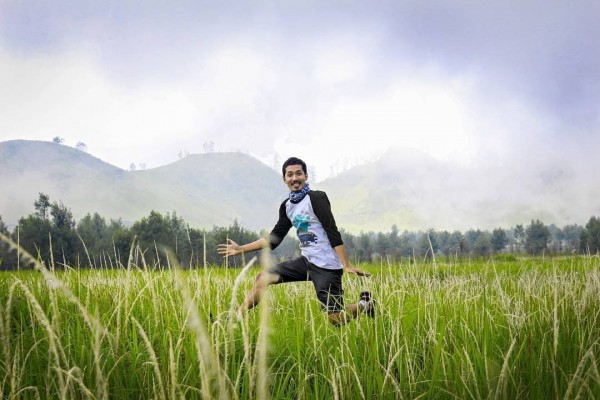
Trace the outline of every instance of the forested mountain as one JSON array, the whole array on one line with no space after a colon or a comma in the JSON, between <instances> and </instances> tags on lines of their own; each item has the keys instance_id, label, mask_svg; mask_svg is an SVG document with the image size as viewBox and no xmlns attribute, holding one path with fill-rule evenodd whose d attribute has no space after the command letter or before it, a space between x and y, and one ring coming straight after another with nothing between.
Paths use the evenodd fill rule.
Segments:
<instances>
[{"instance_id":1,"label":"forested mountain","mask_svg":"<svg viewBox=\"0 0 600 400\"><path fill-rule=\"evenodd\" d=\"M153 210L163 213L174 211L193 227L228 226L235 220L248 229L270 229L277 218L277 208L287 192L279 173L251 156L240 153L211 153L191 155L169 165L148 170L126 171L102 161L85 152L51 142L15 140L0 143L0 215L8 226L16 224L19 218L33 212L33 203L41 191L70 208L76 220L94 211L106 218L122 218L125 223L139 220ZM349 169L334 178L311 184L312 189L327 190L339 226L351 232L370 231L387 231L395 224L402 230L493 228L501 226L506 228L538 219L548 224L584 224L592 215L600 215L600 185L595 184L594 169L576 171L560 163L528 165L526 161L514 165L476 168L443 162L415 150L393 149L375 161Z\"/></svg>"}]
</instances>

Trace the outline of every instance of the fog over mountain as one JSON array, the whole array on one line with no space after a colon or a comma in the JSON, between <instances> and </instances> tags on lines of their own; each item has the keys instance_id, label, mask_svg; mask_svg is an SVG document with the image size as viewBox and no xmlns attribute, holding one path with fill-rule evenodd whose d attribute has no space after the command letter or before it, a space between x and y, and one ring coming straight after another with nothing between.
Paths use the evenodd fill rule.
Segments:
<instances>
[{"instance_id":1,"label":"fog over mountain","mask_svg":"<svg viewBox=\"0 0 600 400\"><path fill-rule=\"evenodd\" d=\"M554 160L536 163L526 159L509 165L495 165L491 163L484 167L462 166L438 160L417 150L396 148L389 151L377 160L351 169L333 179L329 179L321 183L320 187L327 191L336 207L338 218L351 230L389 229L394 222L401 229L456 229L463 230L473 228L492 229L496 227L508 228L517 224L526 224L533 219L540 219L548 224L585 224L591 215L600 215L600 186L592 184L595 180L593 169L577 169L567 164L558 163Z\"/></svg>"},{"instance_id":2,"label":"fog over mountain","mask_svg":"<svg viewBox=\"0 0 600 400\"><path fill-rule=\"evenodd\" d=\"M594 184L594 170L585 162L578 168L560 163L555 160L534 164L527 160L517 163L476 168L441 161L415 149L396 148L390 150L377 160L354 167L333 178L311 184L312 188L327 191L339 227L355 233L362 231L386 231L396 224L401 230L493 228L500 227L506 228L538 218L548 224L554 223L560 226L575 223L582 225L593 215L600 215L600 187ZM15 140L0 143L0 215L9 226L15 225L19 218L33 212L33 203L40 192L47 193L52 201L61 201L72 210L76 219L94 211L107 218L121 218L126 222L132 222L146 216L152 209L164 213L174 211L194 227L228 226L236 219L245 227L253 230L270 229L276 221L278 206L288 193L279 173L251 156L240 153L211 153L190 155L174 163L158 168L136 171L126 171L111 165L85 152L50 142Z\"/></svg>"},{"instance_id":3,"label":"fog over mountain","mask_svg":"<svg viewBox=\"0 0 600 400\"><path fill-rule=\"evenodd\" d=\"M600 149L600 3L596 0L562 1L423 1L405 0L257 1L113 1L0 1L0 141L19 139L48 140L59 135L71 146L81 140L95 156L125 170L132 162L154 168L176 161L180 150L198 154L209 144L218 152L244 152L270 165L293 154L307 160L320 180L332 177L351 166L374 160L392 146L415 148L439 159L479 169L491 167L490 173L517 164L541 168L549 160L570 169Z\"/></svg>"}]
</instances>

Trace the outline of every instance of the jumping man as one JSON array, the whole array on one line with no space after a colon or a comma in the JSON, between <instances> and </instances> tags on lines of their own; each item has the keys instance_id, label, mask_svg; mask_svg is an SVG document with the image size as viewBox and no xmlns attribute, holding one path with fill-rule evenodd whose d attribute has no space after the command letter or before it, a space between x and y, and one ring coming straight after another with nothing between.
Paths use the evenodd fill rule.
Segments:
<instances>
[{"instance_id":1,"label":"jumping man","mask_svg":"<svg viewBox=\"0 0 600 400\"><path fill-rule=\"evenodd\" d=\"M331 323L337 326L344 324L361 313L374 317L374 305L369 292L362 292L359 303L344 305L342 282L343 271L362 276L369 276L370 274L350 266L343 242L332 213L328 197L324 192L311 190L307 181L308 177L306 163L298 158L291 157L282 166L283 180L290 190L289 197L282 202L279 211L279 219L270 234L268 239L262 238L248 244L240 245L231 240L218 246L218 252L224 256L232 256L242 253L254 251L269 247L273 250L282 242L292 226L296 228L298 238L300 242L301 256L295 259L282 262L257 275L253 288L247 293L239 311L243 312L254 307L259 303L262 293L269 285L290 282L305 281L309 280L313 282L317 296Z\"/></svg>"}]
</instances>

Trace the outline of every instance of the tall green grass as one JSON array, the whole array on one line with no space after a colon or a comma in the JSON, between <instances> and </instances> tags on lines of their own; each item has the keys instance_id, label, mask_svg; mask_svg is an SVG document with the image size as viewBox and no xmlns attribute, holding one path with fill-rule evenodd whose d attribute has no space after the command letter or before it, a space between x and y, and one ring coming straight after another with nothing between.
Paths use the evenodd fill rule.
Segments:
<instances>
[{"instance_id":1,"label":"tall green grass","mask_svg":"<svg viewBox=\"0 0 600 400\"><path fill-rule=\"evenodd\" d=\"M374 274L370 279L344 276L346 302L354 302L362 290L370 289L378 303L376 319L363 316L340 329L330 325L321 312L310 282L271 286L263 303L239 322L231 310L239 305L259 266L246 271L207 267L181 272L174 261L162 270L146 270L143 265L117 270L18 271L0 273L0 394L3 399L87 398L94 399L123 398L186 399L192 398L357 399L415 398L504 399L600 398L600 263L598 257L575 257L555 259L490 260L427 264L388 263L360 265Z\"/></svg>"}]
</instances>

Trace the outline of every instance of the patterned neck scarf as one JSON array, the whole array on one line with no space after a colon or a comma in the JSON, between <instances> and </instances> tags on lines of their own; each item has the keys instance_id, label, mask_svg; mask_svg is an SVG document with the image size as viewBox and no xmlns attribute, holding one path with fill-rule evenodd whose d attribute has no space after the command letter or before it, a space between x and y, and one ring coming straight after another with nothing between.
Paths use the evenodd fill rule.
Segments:
<instances>
[{"instance_id":1,"label":"patterned neck scarf","mask_svg":"<svg viewBox=\"0 0 600 400\"><path fill-rule=\"evenodd\" d=\"M296 204L303 200L304 198L310 190L309 184L305 182L305 186L301 190L297 191L290 191L289 196L291 203Z\"/></svg>"}]
</instances>

